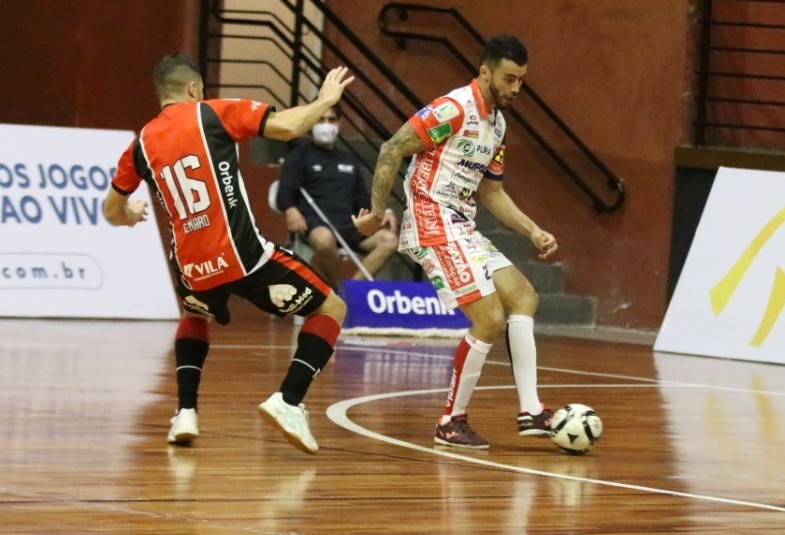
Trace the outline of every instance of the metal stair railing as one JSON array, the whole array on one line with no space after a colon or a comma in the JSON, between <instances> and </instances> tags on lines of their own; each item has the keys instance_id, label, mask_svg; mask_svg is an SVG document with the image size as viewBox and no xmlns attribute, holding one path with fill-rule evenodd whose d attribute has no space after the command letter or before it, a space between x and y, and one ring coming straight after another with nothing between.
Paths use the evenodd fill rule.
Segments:
<instances>
[{"instance_id":1,"label":"metal stair railing","mask_svg":"<svg viewBox=\"0 0 785 535\"><path fill-rule=\"evenodd\" d=\"M225 34L207 33L206 37L214 39L221 38L259 40L271 41L293 64L297 58L294 50L297 40L294 36L294 29L287 27L281 19L268 11L222 10L220 0L208 1L207 11L220 23L262 27L271 31L277 39L271 37L236 34ZM302 18L301 24L311 32L346 65L358 79L367 85L381 101L382 105L403 122L410 116L393 103L387 94L383 91L315 25L301 14L302 8L286 0L279 0L279 4L293 11L297 18ZM392 134L362 102L354 96L350 90L344 93L342 104L353 110L365 126L371 129L379 139L388 139ZM303 66L294 65L293 72L304 73L310 82L317 88L321 83L308 73L326 74L326 70L321 67L314 52L302 42L296 47L307 54L299 54L299 59ZM359 123L344 113L344 120L354 127L357 135L377 153L381 145L365 133ZM234 84L221 82L207 85L207 89L234 88L254 88L263 89L272 95L269 87L258 84ZM370 163L352 145L342 138L344 147L355 155L366 170L373 172L375 162ZM202 62L206 66L215 63L256 63L252 60L208 58ZM307 99L291 81L292 95L289 105L295 105ZM397 90L410 99L417 97L399 80L392 80ZM341 22L336 16L318 1L312 0L313 5L323 11L327 19ZM406 203L399 188L392 192L393 198L402 206ZM370 61L384 71L388 68L374 55ZM274 69L276 75L290 83L280 70ZM361 49L365 56L371 52L366 49ZM351 41L361 44L355 36ZM350 31L344 25L341 30ZM276 100L282 103L281 99L275 96ZM270 62L257 62L262 65Z\"/></svg>"},{"instance_id":2,"label":"metal stair railing","mask_svg":"<svg viewBox=\"0 0 785 535\"><path fill-rule=\"evenodd\" d=\"M753 131L770 133L774 148L781 148L785 126L785 100L767 95L781 95L785 89L785 68L781 67L785 58L785 23L785 4L780 0L703 0L700 4L696 76L694 135L693 142L696 147L709 146L709 132L714 139L712 144L723 144L723 134L730 132L739 135ZM744 92L736 91L737 95L728 95L727 78L747 81ZM757 82L769 82L773 84L764 90L754 88ZM779 8L779 23L771 22L772 12ZM768 72L756 72L756 67L764 67ZM781 87L781 91L771 91L774 84ZM724 105L725 114L718 110L719 104ZM771 46L755 45L758 40ZM744 143L744 148L749 149L752 144ZM764 114L759 111L764 109L771 112ZM780 57L779 61L765 60Z\"/></svg>"},{"instance_id":3,"label":"metal stair railing","mask_svg":"<svg viewBox=\"0 0 785 535\"><path fill-rule=\"evenodd\" d=\"M306 28L357 77L357 81L365 84L381 102L381 106L401 121L407 120L410 114L403 112L373 80L312 22L303 15L304 0L297 0L296 4L286 0L278 0L278 4L292 11L295 16L295 26L290 27L274 13L262 10L223 9L221 0L203 0L202 41L200 48L204 55L200 58L203 72L221 63L256 65L266 68L292 88L288 106L269 85L261 83L234 83L223 81L212 82L213 77L206 76L206 90L210 91L225 88L257 89L266 92L276 102L287 107L309 100L300 89L300 75L315 88L319 87L327 69L323 68L317 54L298 37L298 28ZM293 75L290 79L269 61L252 59L216 57L206 40L241 39L271 42L292 64ZM368 128L380 139L387 140L392 134L369 109L367 105L355 96L350 88L344 94L341 105L352 110L356 117L343 113L343 120L354 128L357 135L377 153L381 144L364 132L363 126ZM312 4L323 13L326 20L335 24L339 32L357 46L363 56L380 69L383 75L393 74L327 7L317 0L311 0ZM242 32L226 33L211 31L211 26L206 20L210 16L222 26L226 25L252 26L261 28L272 35L249 35ZM376 161L370 162L343 136L339 136L340 145L354 155L365 169L373 174ZM408 87L396 78L390 81L403 96L410 100L417 99ZM414 280L421 277L421 269L407 257L399 255L405 266L412 272ZM401 206L405 205L401 182L397 181L399 191L393 190L392 196ZM421 107L419 100L413 105Z\"/></svg>"},{"instance_id":4,"label":"metal stair railing","mask_svg":"<svg viewBox=\"0 0 785 535\"><path fill-rule=\"evenodd\" d=\"M510 116L525 130L592 202L595 210L599 213L607 213L617 211L625 201L625 191L623 183L569 127L528 83L523 83L522 89L536 105L605 178L607 186L616 199L610 203L606 202L543 137L532 124L513 108L506 110ZM378 24L382 33L395 39L400 47L405 47L406 40L414 40L436 42L446 47L459 62L474 74L477 68L452 42L449 38L431 33L427 34L391 29L387 21L388 13L396 12L400 21L408 20L410 11L448 15L460 25L480 46L484 46L486 41L481 35L456 8L444 8L417 4L389 3L381 8L378 18Z\"/></svg>"}]
</instances>

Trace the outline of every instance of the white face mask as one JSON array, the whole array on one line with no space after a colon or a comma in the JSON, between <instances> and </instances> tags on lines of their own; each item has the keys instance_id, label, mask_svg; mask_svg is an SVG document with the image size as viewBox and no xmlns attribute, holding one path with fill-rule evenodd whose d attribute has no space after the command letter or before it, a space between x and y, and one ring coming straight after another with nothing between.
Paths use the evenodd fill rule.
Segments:
<instances>
[{"instance_id":1,"label":"white face mask","mask_svg":"<svg viewBox=\"0 0 785 535\"><path fill-rule=\"evenodd\" d=\"M322 146L331 146L336 140L338 133L338 125L329 123L316 123L312 129L312 135L315 143Z\"/></svg>"}]
</instances>

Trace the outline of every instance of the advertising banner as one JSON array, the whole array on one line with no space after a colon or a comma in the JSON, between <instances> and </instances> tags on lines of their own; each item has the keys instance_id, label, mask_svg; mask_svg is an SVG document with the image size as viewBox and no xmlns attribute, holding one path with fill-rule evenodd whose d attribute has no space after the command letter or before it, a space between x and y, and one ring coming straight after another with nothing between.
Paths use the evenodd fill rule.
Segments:
<instances>
[{"instance_id":1,"label":"advertising banner","mask_svg":"<svg viewBox=\"0 0 785 535\"><path fill-rule=\"evenodd\" d=\"M782 313L785 304L785 173L724 168L719 168L682 272L654 347L656 351L702 355L766 362L785 363L785 318Z\"/></svg>"},{"instance_id":2,"label":"advertising banner","mask_svg":"<svg viewBox=\"0 0 785 535\"><path fill-rule=\"evenodd\" d=\"M0 317L37 317L175 319L180 315L152 205L149 211L149 219L131 228L110 226L102 215L102 203L111 182L117 160L133 138L133 132L125 131L46 127L0 124ZM152 202L147 187L143 185L133 197Z\"/></svg>"},{"instance_id":3,"label":"advertising banner","mask_svg":"<svg viewBox=\"0 0 785 535\"><path fill-rule=\"evenodd\" d=\"M466 330L470 324L464 314L459 310L448 311L429 282L379 281L356 281L348 280L343 282L342 295L347 304L348 311L344 325L344 329L358 328L421 330L433 329Z\"/></svg>"}]
</instances>

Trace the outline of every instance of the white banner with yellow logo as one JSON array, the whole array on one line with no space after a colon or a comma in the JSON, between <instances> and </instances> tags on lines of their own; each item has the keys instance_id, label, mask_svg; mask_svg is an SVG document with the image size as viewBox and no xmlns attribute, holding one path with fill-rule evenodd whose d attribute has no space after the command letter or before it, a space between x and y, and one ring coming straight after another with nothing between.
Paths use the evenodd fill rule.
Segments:
<instances>
[{"instance_id":1,"label":"white banner with yellow logo","mask_svg":"<svg viewBox=\"0 0 785 535\"><path fill-rule=\"evenodd\" d=\"M722 168L718 172L676 288L654 347L655 351L660 351L779 363L785 363L785 269L785 173Z\"/></svg>"}]
</instances>

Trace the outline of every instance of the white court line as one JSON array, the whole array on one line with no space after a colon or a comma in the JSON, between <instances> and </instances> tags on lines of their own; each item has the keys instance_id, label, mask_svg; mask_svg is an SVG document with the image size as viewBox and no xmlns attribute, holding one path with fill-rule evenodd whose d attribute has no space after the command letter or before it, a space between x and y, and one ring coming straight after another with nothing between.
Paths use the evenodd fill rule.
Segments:
<instances>
[{"instance_id":1,"label":"white court line","mask_svg":"<svg viewBox=\"0 0 785 535\"><path fill-rule=\"evenodd\" d=\"M785 392L770 391L696 383L691 383L675 381L670 381L617 374L538 366L538 370L575 375L619 379L670 387L680 386L740 393L749 393L780 397L785 396ZM378 346L363 346L349 347L343 345L336 347L336 351L352 351L357 352L382 351L387 354L427 358L437 360L452 361L452 354L444 355L405 350L390 349ZM210 348L233 349L293 349L294 345L237 344L213 344ZM510 367L510 362L503 361L486 360L485 365L492 365Z\"/></svg>"},{"instance_id":2,"label":"white court line","mask_svg":"<svg viewBox=\"0 0 785 535\"><path fill-rule=\"evenodd\" d=\"M372 395L360 397L339 402L332 405L326 411L328 418L336 424L350 431L369 438L415 451L441 456L487 467L526 474L579 482L590 483L636 491L687 498L698 500L764 509L781 512L785 512L785 508L772 505L690 493L629 484L611 481L579 477L525 468L489 461L438 449L434 447L429 448L412 443L399 440L367 429L357 424L348 418L347 411L356 405L368 402L397 397L432 394L437 393L446 393L447 389L429 389L425 390L406 391ZM489 387L478 387L480 391ZM514 388L512 385L505 388ZM601 385L592 385L596 387Z\"/></svg>"},{"instance_id":3,"label":"white court line","mask_svg":"<svg viewBox=\"0 0 785 535\"><path fill-rule=\"evenodd\" d=\"M785 512L785 508L772 505L634 485L610 481L579 477L542 471L497 463L434 448L429 448L392 438L369 430L350 420L346 413L353 406L372 401L412 395L421 395L437 393L446 393L447 389L431 389L371 395L342 401L329 406L326 412L329 419L339 426L363 436L408 449L455 459L498 469L565 480L589 483L665 495ZM692 383L679 382L612 374L538 366L538 369L568 374L638 381L641 384L627 385L616 384L610 385L539 385L540 388L578 387L647 388L660 387L675 388L692 387L746 393L766 394L776 396L784 396L785 392L774 392ZM342 345L336 348L339 351L382 351L387 354L428 358L439 360L452 360L452 355L441 355L416 351L393 349L377 346L363 346L349 347ZM227 345L213 346L230 349L291 349L294 345L284 346L256 344L250 345ZM509 362L487 360L485 364L506 366L510 366ZM477 387L479 389L515 388L511 386Z\"/></svg>"},{"instance_id":4,"label":"white court line","mask_svg":"<svg viewBox=\"0 0 785 535\"><path fill-rule=\"evenodd\" d=\"M763 394L773 396L785 396L785 392L777 392L757 390L734 387L726 387L715 385L674 381L669 381L618 374L614 374L602 372L592 372L579 370L550 367L538 366L538 370L575 375L618 379L635 381L665 386L678 386L710 389L733 392ZM452 361L453 355L440 355L413 351L382 349L387 354L399 354L405 356L413 356ZM350 347L340 346L337 350L346 351L357 351L364 352L380 350L377 346L359 347ZM484 364L511 367L510 361L502 361L486 360Z\"/></svg>"}]
</instances>

